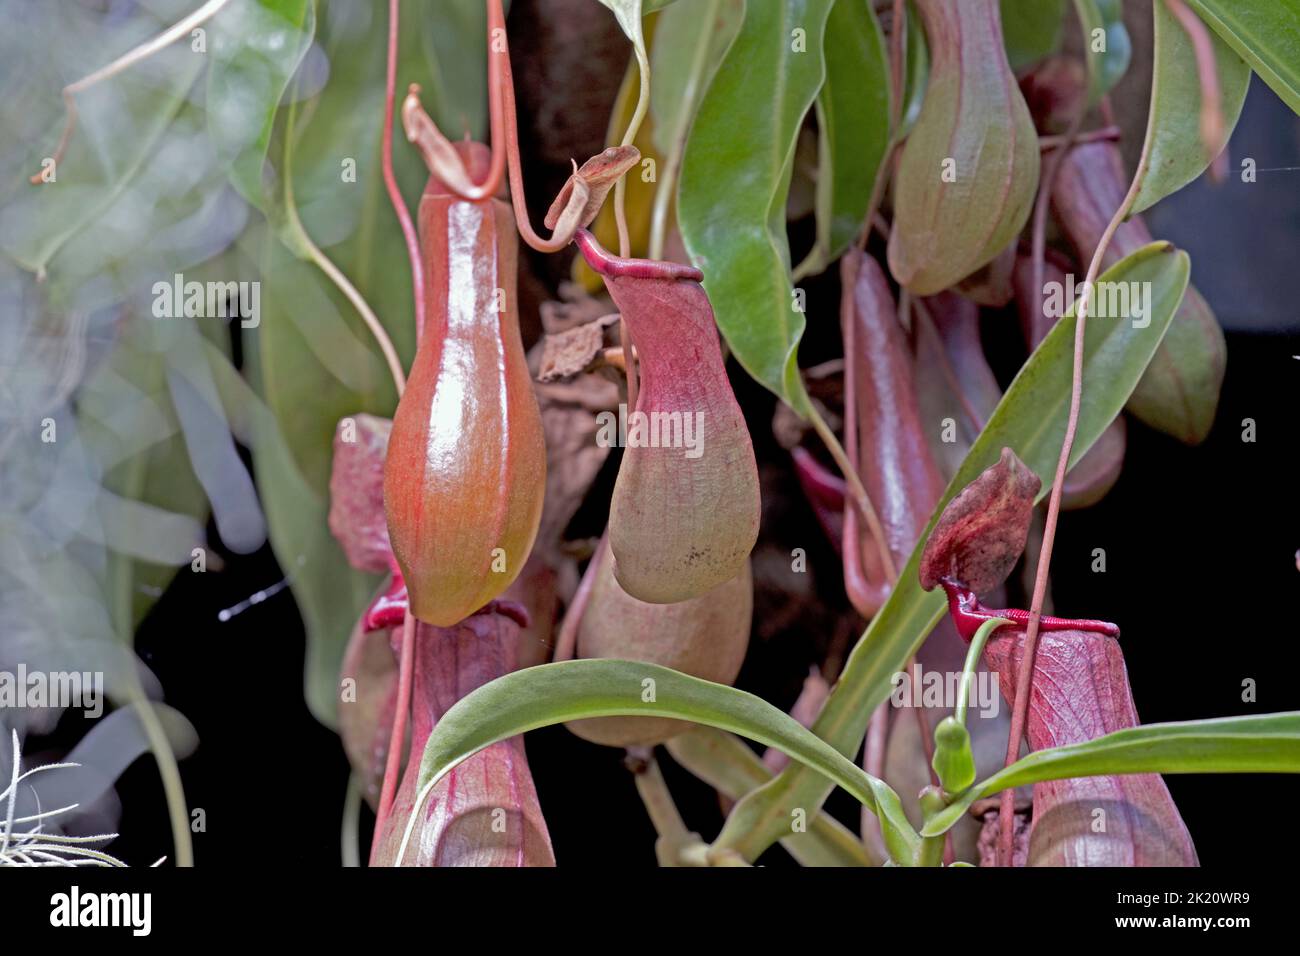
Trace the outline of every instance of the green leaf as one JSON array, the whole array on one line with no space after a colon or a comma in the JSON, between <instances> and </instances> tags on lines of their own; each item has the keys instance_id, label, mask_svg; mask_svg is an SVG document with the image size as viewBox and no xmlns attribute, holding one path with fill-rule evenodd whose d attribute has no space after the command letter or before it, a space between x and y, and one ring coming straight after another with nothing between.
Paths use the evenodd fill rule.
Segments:
<instances>
[{"instance_id":1,"label":"green leaf","mask_svg":"<svg viewBox=\"0 0 1300 956\"><path fill-rule=\"evenodd\" d=\"M893 591L848 658L843 672L812 730L845 755L857 751L873 709L890 695L892 675L902 670L945 611L943 594L921 591L917 574L921 550L944 505L980 473L998 460L1002 447L1009 447L1044 480L1041 498L1049 492L1065 429L1071 390L1075 320L1072 311L1060 320L1020 370L946 490ZM1185 290L1189 272L1188 256L1167 243L1155 242L1134 252L1099 277L1102 282L1150 282L1149 325L1135 329L1133 322L1093 318L1088 323L1085 344L1082 405L1070 464L1078 461L1121 410L1166 332ZM794 766L736 804L718 842L738 849L751 860L779 836L790 807L819 808L829 791L822 780Z\"/></svg>"},{"instance_id":2,"label":"green leaf","mask_svg":"<svg viewBox=\"0 0 1300 956\"><path fill-rule=\"evenodd\" d=\"M833 0L759 0L747 3L742 27L704 96L687 144L678 197L679 227L692 261L701 269L719 328L739 361L751 375L803 415L811 409L797 366L797 349L806 321L794 300L785 223L785 209L799 129L824 80L823 35Z\"/></svg>"},{"instance_id":3,"label":"green leaf","mask_svg":"<svg viewBox=\"0 0 1300 956\"><path fill-rule=\"evenodd\" d=\"M735 800L770 780L774 774L751 748L735 736L711 727L697 726L670 739L663 744L677 763L730 799ZM805 831L789 832L781 838L781 845L803 866L833 866L842 867L878 865L880 861L872 859L859 836L822 811L814 815Z\"/></svg>"},{"instance_id":4,"label":"green leaf","mask_svg":"<svg viewBox=\"0 0 1300 956\"><path fill-rule=\"evenodd\" d=\"M1056 52L1060 45L1064 14L1065 0L1001 0L1001 18L1005 49L1013 72L1019 73Z\"/></svg>"},{"instance_id":5,"label":"green leaf","mask_svg":"<svg viewBox=\"0 0 1300 956\"><path fill-rule=\"evenodd\" d=\"M1154 60L1150 109L1142 160L1137 173L1141 183L1132 213L1139 213L1198 177L1225 145L1238 120L1249 85L1251 67L1221 39L1211 33L1223 122L1223 142L1207 151L1200 124L1201 88L1196 57L1189 36L1163 2L1154 2Z\"/></svg>"},{"instance_id":6,"label":"green leaf","mask_svg":"<svg viewBox=\"0 0 1300 956\"><path fill-rule=\"evenodd\" d=\"M1123 22L1121 0L1074 0L1076 12L1082 29L1082 42L1088 69L1088 105L1095 105L1119 80L1127 70L1131 57L1131 42Z\"/></svg>"},{"instance_id":7,"label":"green leaf","mask_svg":"<svg viewBox=\"0 0 1300 956\"><path fill-rule=\"evenodd\" d=\"M273 209L275 188L265 164L277 110L289 82L310 45L315 31L315 5L309 0L233 0L210 24L211 44L207 99L210 138L229 167L231 182L246 200L266 213Z\"/></svg>"},{"instance_id":8,"label":"green leaf","mask_svg":"<svg viewBox=\"0 0 1300 956\"><path fill-rule=\"evenodd\" d=\"M1033 752L964 792L958 800L926 822L921 834L929 837L941 835L962 817L974 801L1010 788L1045 781L1080 777L1148 773L1300 773L1300 712L1153 724L1120 730L1086 742Z\"/></svg>"},{"instance_id":9,"label":"green leaf","mask_svg":"<svg viewBox=\"0 0 1300 956\"><path fill-rule=\"evenodd\" d=\"M847 0L837 0L829 15L825 39L826 78L816 101L819 151L816 196L816 240L806 259L795 269L794 279L820 273L856 239L864 223L890 137L889 120L891 99L888 55L880 25L870 4Z\"/></svg>"},{"instance_id":10,"label":"green leaf","mask_svg":"<svg viewBox=\"0 0 1300 956\"><path fill-rule=\"evenodd\" d=\"M424 15L419 7L404 13L401 23L403 34L418 30L425 56L420 68L431 80L421 79L423 104L440 129L460 135L463 131L473 139L483 141L488 134L487 73L487 28L486 7L482 0L438 0L435 16ZM399 63L399 85L407 75L402 69L407 64ZM399 126L394 144L403 140ZM508 16L510 3L504 2L503 9Z\"/></svg>"},{"instance_id":11,"label":"green leaf","mask_svg":"<svg viewBox=\"0 0 1300 956\"><path fill-rule=\"evenodd\" d=\"M1189 4L1223 40L1248 62L1264 81L1295 113L1300 114L1300 0L1188 0Z\"/></svg>"},{"instance_id":12,"label":"green leaf","mask_svg":"<svg viewBox=\"0 0 1300 956\"><path fill-rule=\"evenodd\" d=\"M870 776L788 715L754 695L646 662L593 658L546 664L507 674L481 686L454 704L440 719L425 748L420 767L419 786L422 796L455 765L492 744L537 728L582 718L612 716L659 716L690 721L737 733L763 744L775 747L842 787L879 816L890 852L900 864L913 861L920 843L905 816L897 796L884 782Z\"/></svg>"}]
</instances>

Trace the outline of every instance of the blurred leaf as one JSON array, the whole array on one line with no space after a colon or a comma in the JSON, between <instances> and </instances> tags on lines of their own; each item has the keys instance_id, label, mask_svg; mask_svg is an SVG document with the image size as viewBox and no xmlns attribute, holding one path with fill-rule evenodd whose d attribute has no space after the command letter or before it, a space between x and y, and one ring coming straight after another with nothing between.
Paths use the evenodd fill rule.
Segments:
<instances>
[{"instance_id":1,"label":"blurred leaf","mask_svg":"<svg viewBox=\"0 0 1300 956\"><path fill-rule=\"evenodd\" d=\"M1150 109L1142 162L1136 174L1142 182L1131 213L1139 213L1198 177L1226 144L1238 120L1249 85L1251 68L1222 40L1210 31L1220 94L1220 106L1223 122L1223 141L1218 147L1207 150L1201 127L1201 87L1196 56L1187 33L1162 1L1154 3L1154 59Z\"/></svg>"},{"instance_id":2,"label":"blurred leaf","mask_svg":"<svg viewBox=\"0 0 1300 956\"><path fill-rule=\"evenodd\" d=\"M1248 62L1264 81L1295 113L1300 114L1300 0L1188 0L1189 4L1223 40Z\"/></svg>"},{"instance_id":3,"label":"blurred leaf","mask_svg":"<svg viewBox=\"0 0 1300 956\"><path fill-rule=\"evenodd\" d=\"M1056 52L1060 45L1064 16L1065 0L1001 0L1001 21L1006 52L1013 72L1019 73Z\"/></svg>"},{"instance_id":4,"label":"blurred leaf","mask_svg":"<svg viewBox=\"0 0 1300 956\"><path fill-rule=\"evenodd\" d=\"M803 416L811 409L797 366L797 348L805 326L805 317L794 297L785 224L785 209L799 129L824 80L823 38L832 0L774 0L747 3L742 28L706 91L687 144L678 197L679 228L694 264L701 269L720 330L744 369Z\"/></svg>"},{"instance_id":5,"label":"blurred leaf","mask_svg":"<svg viewBox=\"0 0 1300 956\"><path fill-rule=\"evenodd\" d=\"M1086 742L1033 752L967 790L958 800L927 822L922 832L928 836L940 835L956 822L976 800L1012 788L1037 782L1091 776L1149 773L1300 773L1300 711L1256 716L1223 718L1147 725L1117 731Z\"/></svg>"},{"instance_id":6,"label":"blurred leaf","mask_svg":"<svg viewBox=\"0 0 1300 956\"><path fill-rule=\"evenodd\" d=\"M419 781L421 791L471 755L496 742L533 729L582 718L612 716L654 716L686 720L737 733L781 750L841 787L880 816L888 847L898 862L911 862L919 845L896 794L881 781L871 777L785 713L753 695L646 662L604 659L592 659L546 664L510 673L487 683L459 700L441 717L423 752ZM653 695L646 695L646 681L652 682Z\"/></svg>"},{"instance_id":7,"label":"blurred leaf","mask_svg":"<svg viewBox=\"0 0 1300 956\"><path fill-rule=\"evenodd\" d=\"M1095 319L1088 323L1084 354L1083 400L1070 464L1077 462L1120 411L1167 330L1186 286L1189 272L1188 256L1167 243L1152 243L1123 260L1099 278L1104 282L1151 282L1150 324L1140 330L1124 319ZM1075 321L1072 309L1051 331L1021 369L946 490L930 522L931 528L947 502L1000 457L1001 449L1008 446L1044 480L1042 496L1049 491L1065 429L1071 391ZM857 751L872 711L891 693L891 676L903 669L945 611L943 593L921 591L917 574L920 554L930 536L928 527L898 579L898 584L850 654L838 682L812 729L843 754ZM819 808L829 791L818 777L794 766L742 800L731 813L719 839L752 859L780 836L789 807Z\"/></svg>"},{"instance_id":8,"label":"blurred leaf","mask_svg":"<svg viewBox=\"0 0 1300 956\"><path fill-rule=\"evenodd\" d=\"M806 259L795 269L795 279L820 273L854 241L863 228L890 135L889 123L891 98L888 55L880 25L870 4L846 0L837 0L828 16L825 40L826 77L816 102L819 142L816 202L816 240Z\"/></svg>"},{"instance_id":9,"label":"blurred leaf","mask_svg":"<svg viewBox=\"0 0 1300 956\"><path fill-rule=\"evenodd\" d=\"M315 29L315 8L312 0L232 0L211 23L211 65L208 76L207 102L210 137L229 166L231 182L245 199L269 215L274 213L276 189L266 162L276 111L289 83L311 44Z\"/></svg>"},{"instance_id":10,"label":"blurred leaf","mask_svg":"<svg viewBox=\"0 0 1300 956\"><path fill-rule=\"evenodd\" d=\"M1131 57L1131 42L1123 23L1122 0L1074 0L1076 12L1082 31L1082 42L1088 69L1088 105L1095 105L1119 80L1127 70Z\"/></svg>"}]
</instances>

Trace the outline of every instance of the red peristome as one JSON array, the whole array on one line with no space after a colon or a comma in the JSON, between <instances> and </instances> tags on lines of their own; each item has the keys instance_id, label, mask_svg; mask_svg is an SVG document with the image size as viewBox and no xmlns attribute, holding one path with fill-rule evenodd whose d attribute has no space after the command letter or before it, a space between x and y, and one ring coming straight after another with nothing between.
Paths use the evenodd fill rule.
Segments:
<instances>
[{"instance_id":1,"label":"red peristome","mask_svg":"<svg viewBox=\"0 0 1300 956\"><path fill-rule=\"evenodd\" d=\"M1010 620L1012 625L1004 625L1002 629L1027 628L1030 616L1028 611L1021 609L991 609L983 606L973 591L951 580L940 581L948 597L950 615L963 639L970 641L983 623L989 620L1000 618ZM1043 614L1039 623L1040 632L1055 631L1084 631L1095 632L1112 637L1118 637L1120 632L1118 626L1112 623L1093 619L1067 619Z\"/></svg>"},{"instance_id":2,"label":"red peristome","mask_svg":"<svg viewBox=\"0 0 1300 956\"><path fill-rule=\"evenodd\" d=\"M678 279L702 283L704 276L701 271L691 266L666 261L619 257L605 250L587 229L579 229L575 234L575 241L589 267L603 277L628 277L652 279Z\"/></svg>"}]
</instances>

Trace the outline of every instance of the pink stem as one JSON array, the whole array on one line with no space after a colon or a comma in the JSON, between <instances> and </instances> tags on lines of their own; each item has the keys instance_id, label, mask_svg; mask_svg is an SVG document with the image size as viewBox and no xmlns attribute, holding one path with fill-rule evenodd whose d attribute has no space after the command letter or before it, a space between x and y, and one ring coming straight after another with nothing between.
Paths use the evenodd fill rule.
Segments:
<instances>
[{"instance_id":1,"label":"pink stem","mask_svg":"<svg viewBox=\"0 0 1300 956\"><path fill-rule=\"evenodd\" d=\"M422 333L425 316L425 291L422 258L415 228L395 178L392 162L393 150L393 114L394 110L399 21L399 0L389 0L389 26L387 54L384 124L382 134L381 166L386 189L403 234L411 269L417 337Z\"/></svg>"}]
</instances>

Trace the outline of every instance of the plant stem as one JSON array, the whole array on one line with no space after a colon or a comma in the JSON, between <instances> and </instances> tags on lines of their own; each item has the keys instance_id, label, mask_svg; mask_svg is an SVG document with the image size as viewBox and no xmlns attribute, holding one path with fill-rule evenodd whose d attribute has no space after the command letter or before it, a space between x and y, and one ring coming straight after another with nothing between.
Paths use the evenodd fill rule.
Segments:
<instances>
[{"instance_id":1,"label":"plant stem","mask_svg":"<svg viewBox=\"0 0 1300 956\"><path fill-rule=\"evenodd\" d=\"M897 571L877 513L854 467L834 434L815 407L809 407L810 422L843 474L851 497L867 525L869 531L878 545L883 568L891 585L897 582Z\"/></svg>"},{"instance_id":2,"label":"plant stem","mask_svg":"<svg viewBox=\"0 0 1300 956\"><path fill-rule=\"evenodd\" d=\"M178 867L193 867L193 846L183 785L174 753L152 703L144 694L143 689L138 689L139 699L136 704L139 719L158 767L164 790Z\"/></svg>"},{"instance_id":3,"label":"plant stem","mask_svg":"<svg viewBox=\"0 0 1300 956\"><path fill-rule=\"evenodd\" d=\"M647 254L650 259L661 259L667 233L668 213L673 204L677 177L683 160L686 136L690 123L684 123L672 142L657 184L652 211L651 229ZM685 103L696 103L698 86L705 71L710 45L706 38L698 45L688 71L687 78L682 88L682 97ZM716 27L718 0L703 0L708 5L700 10L700 20L711 33Z\"/></svg>"},{"instance_id":4,"label":"plant stem","mask_svg":"<svg viewBox=\"0 0 1300 956\"><path fill-rule=\"evenodd\" d=\"M283 180L287 221L290 232L305 254L334 284L354 306L375 338L387 364L399 399L404 391L406 380L400 359L386 330L366 301L338 267L319 249L306 231L299 217L294 197L292 169L296 99L290 102L285 137Z\"/></svg>"},{"instance_id":5,"label":"plant stem","mask_svg":"<svg viewBox=\"0 0 1300 956\"><path fill-rule=\"evenodd\" d=\"M362 801L362 788L359 776L354 771L349 777L342 816L341 839L341 860L344 868L360 868L359 834L360 812Z\"/></svg>"},{"instance_id":6,"label":"plant stem","mask_svg":"<svg viewBox=\"0 0 1300 956\"><path fill-rule=\"evenodd\" d=\"M621 145L627 146L634 142L649 107L650 93L650 66L642 44L634 44L634 51L637 59L639 78L638 100L632 117L621 141ZM638 365L631 332L626 321L620 320L619 337L625 358L628 392L628 404L634 410L637 406L638 386ZM626 198L627 180L625 175L618 179L614 192L614 213L618 235L620 256L627 259L631 254L630 239L626 216Z\"/></svg>"},{"instance_id":7,"label":"plant stem","mask_svg":"<svg viewBox=\"0 0 1300 956\"><path fill-rule=\"evenodd\" d=\"M961 724L965 724L970 686L986 643L996 629L1012 622L1004 618L995 618L986 621L981 625L972 639L965 660L953 717Z\"/></svg>"},{"instance_id":8,"label":"plant stem","mask_svg":"<svg viewBox=\"0 0 1300 956\"><path fill-rule=\"evenodd\" d=\"M632 771L638 792L661 842L675 854L678 849L692 842L699 842L699 838L688 830L673 799L660 770L652 748L646 747L628 747L626 765Z\"/></svg>"},{"instance_id":9,"label":"plant stem","mask_svg":"<svg viewBox=\"0 0 1300 956\"><path fill-rule=\"evenodd\" d=\"M1050 495L1021 662L1018 670L1011 725L1004 766L1017 760L1027 717L1035 655L1064 483L1078 423L1082 394L1082 382L1086 324L1091 296L1105 254L1119 225L1123 222L1137 197L1141 183L1141 176L1135 176L1126 195L1101 236L1090 263L1076 312L1071 398L1066 428ZM1000 865L1010 866L1013 859L1014 835L1014 790L1007 790L1002 793L1000 808L1000 837L998 857ZM1143 168L1147 154L1146 148L1137 168Z\"/></svg>"},{"instance_id":10,"label":"plant stem","mask_svg":"<svg viewBox=\"0 0 1300 956\"><path fill-rule=\"evenodd\" d=\"M400 6L400 0L389 0L389 25L387 47L384 120L382 134L381 166L386 189L403 235L411 268L417 341L422 333L425 317L425 292L422 257L415 228L394 174L393 165L393 129Z\"/></svg>"},{"instance_id":11,"label":"plant stem","mask_svg":"<svg viewBox=\"0 0 1300 956\"><path fill-rule=\"evenodd\" d=\"M404 618L399 664L398 691L380 798L377 810L372 853L380 844L379 838L390 814L399 778L412 690L416 626L415 619L408 610Z\"/></svg>"}]
</instances>

